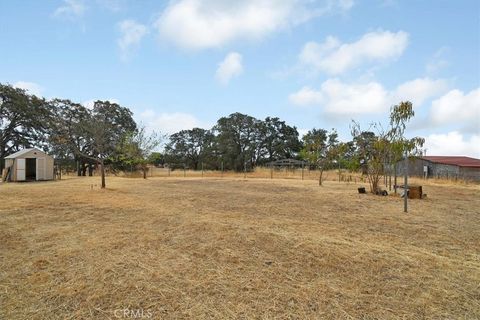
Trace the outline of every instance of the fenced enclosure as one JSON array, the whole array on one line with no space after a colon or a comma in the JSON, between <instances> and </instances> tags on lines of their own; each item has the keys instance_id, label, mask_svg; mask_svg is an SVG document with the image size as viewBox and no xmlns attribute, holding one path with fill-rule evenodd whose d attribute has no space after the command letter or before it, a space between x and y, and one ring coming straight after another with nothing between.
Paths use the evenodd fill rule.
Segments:
<instances>
[{"instance_id":1,"label":"fenced enclosure","mask_svg":"<svg viewBox=\"0 0 480 320\"><path fill-rule=\"evenodd\" d=\"M185 168L180 168L156 167L152 166L148 168L147 178L153 177L158 178L194 178L233 179L284 179L314 181L318 181L320 174L319 169L312 169L307 166L294 168L290 167L272 167L274 166L263 167L247 168L247 170L239 172L230 170L196 170ZM334 169L323 172L322 181L331 181L342 182L348 184L368 184L368 177L358 172L352 172L346 169ZM113 176L131 178L143 178L143 174L140 170L112 171L107 166L106 175L111 177ZM431 183L442 184L478 184L468 180L438 178L432 177L428 179ZM380 185L384 190L394 191L394 183L393 176L381 176ZM62 177L72 177L77 176L76 170L67 170L62 168ZM420 177L410 176L411 182L419 184L425 183L425 179ZM99 171L93 169L92 176L99 176ZM402 179L399 175L398 179ZM400 180L396 181L400 184Z\"/></svg>"},{"instance_id":2,"label":"fenced enclosure","mask_svg":"<svg viewBox=\"0 0 480 320\"><path fill-rule=\"evenodd\" d=\"M307 168L308 167L301 168L275 167L272 166L268 167L257 167L252 170L246 170L242 172L214 170L197 170L181 169L159 168L153 167L149 168L148 177L202 178L219 178L254 179L284 179L307 180L318 180L320 175L320 171ZM367 181L360 174L343 170L333 170L324 172L322 179L325 181L339 181L356 183ZM138 177L142 174L134 172L124 174L128 177Z\"/></svg>"}]
</instances>

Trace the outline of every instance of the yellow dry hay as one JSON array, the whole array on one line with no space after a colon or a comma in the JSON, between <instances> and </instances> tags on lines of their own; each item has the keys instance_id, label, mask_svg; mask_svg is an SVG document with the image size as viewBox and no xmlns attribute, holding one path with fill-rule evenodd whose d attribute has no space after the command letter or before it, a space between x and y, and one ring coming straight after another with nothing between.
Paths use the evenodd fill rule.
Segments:
<instances>
[{"instance_id":1,"label":"yellow dry hay","mask_svg":"<svg viewBox=\"0 0 480 320\"><path fill-rule=\"evenodd\" d=\"M240 176L236 179L204 178L151 178L147 180L107 177L108 190L99 190L99 177L73 178L52 182L0 184L0 319L116 319L115 310L142 310L153 314L153 319L415 319L480 319L480 188L476 186L424 184L427 200L412 200L409 214L403 214L402 198L391 196L358 195L356 188L361 184L348 184L328 181L320 188L314 180L244 179Z\"/></svg>"}]
</instances>

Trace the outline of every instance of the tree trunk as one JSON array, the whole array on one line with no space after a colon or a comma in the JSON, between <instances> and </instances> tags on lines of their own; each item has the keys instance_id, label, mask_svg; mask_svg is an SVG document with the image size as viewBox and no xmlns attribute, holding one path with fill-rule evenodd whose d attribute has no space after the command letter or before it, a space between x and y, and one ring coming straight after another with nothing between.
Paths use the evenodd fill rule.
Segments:
<instances>
[{"instance_id":1,"label":"tree trunk","mask_svg":"<svg viewBox=\"0 0 480 320\"><path fill-rule=\"evenodd\" d=\"M392 187L392 180L391 169L389 172L389 191L391 191Z\"/></svg>"},{"instance_id":2,"label":"tree trunk","mask_svg":"<svg viewBox=\"0 0 480 320\"><path fill-rule=\"evenodd\" d=\"M81 164L80 160L77 159L76 164L77 162L77 176L81 176Z\"/></svg>"},{"instance_id":3,"label":"tree trunk","mask_svg":"<svg viewBox=\"0 0 480 320\"><path fill-rule=\"evenodd\" d=\"M106 186L105 179L105 171L104 164L103 160L100 161L101 171L101 187L103 190Z\"/></svg>"},{"instance_id":4,"label":"tree trunk","mask_svg":"<svg viewBox=\"0 0 480 320\"><path fill-rule=\"evenodd\" d=\"M376 180L372 181L372 191L375 195L377 193L378 189L378 187L379 179L374 179Z\"/></svg>"},{"instance_id":5,"label":"tree trunk","mask_svg":"<svg viewBox=\"0 0 480 320\"><path fill-rule=\"evenodd\" d=\"M2 145L0 145L0 172L2 172L2 171L5 167L5 162L4 157L6 156L5 151L5 147L2 143Z\"/></svg>"},{"instance_id":6,"label":"tree trunk","mask_svg":"<svg viewBox=\"0 0 480 320\"><path fill-rule=\"evenodd\" d=\"M395 162L394 169L394 193L397 194L397 165Z\"/></svg>"},{"instance_id":7,"label":"tree trunk","mask_svg":"<svg viewBox=\"0 0 480 320\"><path fill-rule=\"evenodd\" d=\"M319 182L319 186L322 186L322 181L323 171L323 167L320 171Z\"/></svg>"},{"instance_id":8,"label":"tree trunk","mask_svg":"<svg viewBox=\"0 0 480 320\"><path fill-rule=\"evenodd\" d=\"M143 174L143 178L146 179L147 179L147 168L146 167L142 167Z\"/></svg>"},{"instance_id":9,"label":"tree trunk","mask_svg":"<svg viewBox=\"0 0 480 320\"><path fill-rule=\"evenodd\" d=\"M87 166L88 165L84 162L83 161L81 166L82 176L86 176Z\"/></svg>"},{"instance_id":10,"label":"tree trunk","mask_svg":"<svg viewBox=\"0 0 480 320\"><path fill-rule=\"evenodd\" d=\"M88 176L93 176L93 165L94 164L90 163L88 165Z\"/></svg>"}]
</instances>

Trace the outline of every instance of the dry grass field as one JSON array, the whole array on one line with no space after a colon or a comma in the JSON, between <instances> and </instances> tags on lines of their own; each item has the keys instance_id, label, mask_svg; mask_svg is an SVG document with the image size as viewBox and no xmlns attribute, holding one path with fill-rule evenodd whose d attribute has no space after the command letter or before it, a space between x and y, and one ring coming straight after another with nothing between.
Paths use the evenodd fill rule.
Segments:
<instances>
[{"instance_id":1,"label":"dry grass field","mask_svg":"<svg viewBox=\"0 0 480 320\"><path fill-rule=\"evenodd\" d=\"M157 319L480 319L480 186L438 184L424 185L424 191L429 196L424 200L412 200L409 214L403 214L402 199L392 196L359 195L356 190L359 185L328 181L320 188L314 180L187 178L152 178L147 180L108 177L106 190L98 190L99 177L85 177L52 182L0 184L0 319L110 319L139 317Z\"/></svg>"}]
</instances>

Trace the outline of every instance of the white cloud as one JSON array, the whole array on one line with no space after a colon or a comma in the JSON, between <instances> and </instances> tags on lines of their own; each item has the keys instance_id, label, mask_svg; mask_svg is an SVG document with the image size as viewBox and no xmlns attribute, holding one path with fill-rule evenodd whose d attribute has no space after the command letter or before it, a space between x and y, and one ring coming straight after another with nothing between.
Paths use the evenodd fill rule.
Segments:
<instances>
[{"instance_id":1,"label":"white cloud","mask_svg":"<svg viewBox=\"0 0 480 320\"><path fill-rule=\"evenodd\" d=\"M75 20L81 18L84 14L87 8L82 0L63 0L64 4L56 9L53 14L53 16L59 18L69 20Z\"/></svg>"},{"instance_id":2,"label":"white cloud","mask_svg":"<svg viewBox=\"0 0 480 320\"><path fill-rule=\"evenodd\" d=\"M236 52L230 52L225 58L219 65L216 71L215 77L222 85L227 85L233 77L237 77L243 73L242 57L243 56Z\"/></svg>"},{"instance_id":3,"label":"white cloud","mask_svg":"<svg viewBox=\"0 0 480 320\"><path fill-rule=\"evenodd\" d=\"M463 156L470 156L480 158L480 134L471 135L468 139L456 130L445 134L431 134L426 137L425 146L424 146L427 150L427 155Z\"/></svg>"},{"instance_id":4,"label":"white cloud","mask_svg":"<svg viewBox=\"0 0 480 320\"><path fill-rule=\"evenodd\" d=\"M437 96L445 92L448 88L448 83L443 79L418 78L399 85L393 94L393 99L398 102L407 100L412 102L413 106L419 106L423 104L427 99Z\"/></svg>"},{"instance_id":5,"label":"white cloud","mask_svg":"<svg viewBox=\"0 0 480 320\"><path fill-rule=\"evenodd\" d=\"M136 120L142 123L150 130L154 130L161 133L172 134L181 130L187 129L191 129L197 127L208 128L208 125L199 121L196 117L191 114L178 112L170 113L157 113L151 109L147 109L140 113Z\"/></svg>"},{"instance_id":6,"label":"white cloud","mask_svg":"<svg viewBox=\"0 0 480 320\"><path fill-rule=\"evenodd\" d=\"M28 93L41 97L44 89L39 85L37 83L31 82L19 81L15 83L14 82L13 87L14 87L26 90Z\"/></svg>"},{"instance_id":7,"label":"white cloud","mask_svg":"<svg viewBox=\"0 0 480 320\"><path fill-rule=\"evenodd\" d=\"M438 99L433 101L430 111L430 119L434 125L454 125L465 131L480 133L480 87L465 94L461 91L456 89L450 91Z\"/></svg>"},{"instance_id":8,"label":"white cloud","mask_svg":"<svg viewBox=\"0 0 480 320\"><path fill-rule=\"evenodd\" d=\"M180 47L190 49L202 49L220 47L235 40L258 40L276 31L297 25L329 12L345 11L353 7L353 0L342 0L338 1L332 0L323 1L301 0L285 0L281 1L269 0L222 1L214 0L179 0L172 1L161 14L154 24L161 38L172 42Z\"/></svg>"},{"instance_id":9,"label":"white cloud","mask_svg":"<svg viewBox=\"0 0 480 320\"><path fill-rule=\"evenodd\" d=\"M330 74L337 75L356 67L364 63L368 63L374 61L386 61L398 58L404 51L408 44L409 35L403 31L399 31L395 33L388 31L377 31L365 34L357 41L350 43L343 43L337 38L330 36L323 43L309 42L305 44L299 56L300 63L308 67L313 67L317 70Z\"/></svg>"},{"instance_id":10,"label":"white cloud","mask_svg":"<svg viewBox=\"0 0 480 320\"><path fill-rule=\"evenodd\" d=\"M290 95L289 97L289 101L293 104L299 106L306 106L310 105L321 104L324 100L323 93L320 91L315 90L310 87L306 86L301 89L297 92Z\"/></svg>"},{"instance_id":11,"label":"white cloud","mask_svg":"<svg viewBox=\"0 0 480 320\"><path fill-rule=\"evenodd\" d=\"M427 78L419 78L403 83L393 90L388 90L380 83L373 81L361 83L347 83L343 82L338 79L331 79L327 80L321 84L320 89L316 90L309 87L304 87L297 92L290 95L289 100L292 104L300 106L319 106L323 107L323 111L329 114L336 115L365 114L387 112L390 106L406 100L411 101L415 107L419 107L427 100L440 94L446 90L447 84L445 80L435 80Z\"/></svg>"},{"instance_id":12,"label":"white cloud","mask_svg":"<svg viewBox=\"0 0 480 320\"><path fill-rule=\"evenodd\" d=\"M122 59L127 60L132 53L139 45L142 39L148 32L147 27L132 20L124 20L117 25L122 35L117 42L121 52Z\"/></svg>"},{"instance_id":13,"label":"white cloud","mask_svg":"<svg viewBox=\"0 0 480 320\"><path fill-rule=\"evenodd\" d=\"M371 82L364 84L345 84L338 80L334 79L325 81L321 86L321 90L325 103L325 107L324 111L330 114L334 114L341 115L369 113L381 112L385 110L385 107L389 107L388 98L388 93L381 84L375 82Z\"/></svg>"}]
</instances>

